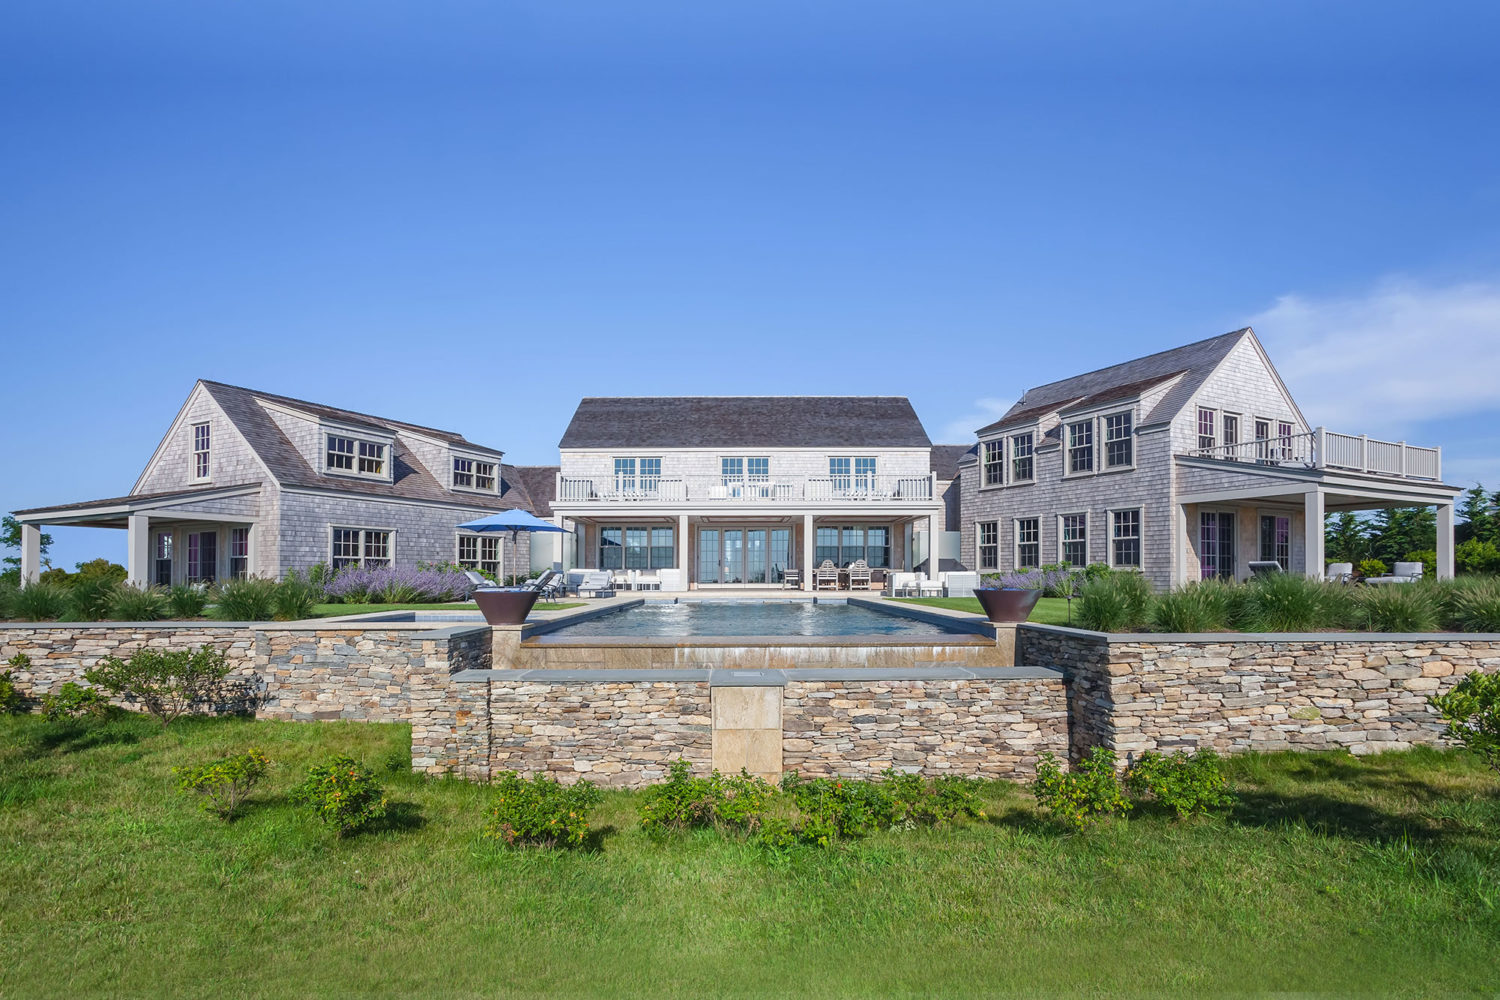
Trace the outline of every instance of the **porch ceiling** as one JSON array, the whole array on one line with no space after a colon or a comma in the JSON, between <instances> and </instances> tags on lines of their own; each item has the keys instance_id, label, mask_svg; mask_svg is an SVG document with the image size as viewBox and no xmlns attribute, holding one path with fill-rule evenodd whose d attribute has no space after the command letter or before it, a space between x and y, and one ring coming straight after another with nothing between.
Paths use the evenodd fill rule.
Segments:
<instances>
[{"instance_id":1,"label":"porch ceiling","mask_svg":"<svg viewBox=\"0 0 1500 1000\"><path fill-rule=\"evenodd\" d=\"M1271 504L1300 505L1307 494L1314 491L1322 494L1325 511L1347 511L1419 506L1438 506L1452 503L1462 489L1438 483L1356 481L1327 477L1304 482L1252 485L1219 490L1179 493L1174 499L1181 504L1210 503L1250 503L1263 502Z\"/></svg>"},{"instance_id":2,"label":"porch ceiling","mask_svg":"<svg viewBox=\"0 0 1500 1000\"><path fill-rule=\"evenodd\" d=\"M160 520L211 520L222 523L242 522L249 523L254 519L228 514L199 512L173 509L173 505L224 497L258 494L262 484L253 483L226 487L205 487L157 493L135 495L15 511L15 518L23 524L61 526L87 526L126 529L130 515L144 514Z\"/></svg>"}]
</instances>

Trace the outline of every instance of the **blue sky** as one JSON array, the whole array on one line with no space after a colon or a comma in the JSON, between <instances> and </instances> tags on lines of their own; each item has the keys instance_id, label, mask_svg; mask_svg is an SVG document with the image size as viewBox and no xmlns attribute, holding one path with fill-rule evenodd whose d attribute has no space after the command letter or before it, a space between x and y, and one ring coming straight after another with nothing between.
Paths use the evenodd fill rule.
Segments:
<instances>
[{"instance_id":1,"label":"blue sky","mask_svg":"<svg viewBox=\"0 0 1500 1000\"><path fill-rule=\"evenodd\" d=\"M125 494L196 378L212 378L459 430L523 463L547 463L579 395L888 392L910 396L935 440L958 440L1031 385L1253 323L1314 423L1444 446L1449 480L1500 483L1500 64L1495 4L1297 3L1209 4L779 3L92 4L10 1L0 13L0 320L4 338L1 509ZM125 554L123 532L59 530L54 563Z\"/></svg>"}]
</instances>

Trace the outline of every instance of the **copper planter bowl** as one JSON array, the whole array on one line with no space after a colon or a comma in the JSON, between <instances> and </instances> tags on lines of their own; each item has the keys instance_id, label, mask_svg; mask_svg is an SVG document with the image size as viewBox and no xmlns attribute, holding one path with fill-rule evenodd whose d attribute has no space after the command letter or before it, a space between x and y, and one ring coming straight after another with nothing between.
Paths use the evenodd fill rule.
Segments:
<instances>
[{"instance_id":1,"label":"copper planter bowl","mask_svg":"<svg viewBox=\"0 0 1500 1000\"><path fill-rule=\"evenodd\" d=\"M973 591L980 602L989 621L993 623L1012 623L1025 622L1034 608L1043 591L1030 589L977 589Z\"/></svg>"},{"instance_id":2,"label":"copper planter bowl","mask_svg":"<svg viewBox=\"0 0 1500 1000\"><path fill-rule=\"evenodd\" d=\"M487 622L492 625L519 624L524 622L537 600L540 592L536 590L506 589L482 589L473 591L472 596Z\"/></svg>"}]
</instances>

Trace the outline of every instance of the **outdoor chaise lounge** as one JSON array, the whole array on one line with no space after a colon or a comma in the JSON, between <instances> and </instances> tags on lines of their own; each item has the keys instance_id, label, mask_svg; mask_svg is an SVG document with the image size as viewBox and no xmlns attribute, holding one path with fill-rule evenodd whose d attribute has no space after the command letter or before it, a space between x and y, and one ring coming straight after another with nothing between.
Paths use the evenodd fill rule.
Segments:
<instances>
[{"instance_id":1,"label":"outdoor chaise lounge","mask_svg":"<svg viewBox=\"0 0 1500 1000\"><path fill-rule=\"evenodd\" d=\"M1326 574L1328 581L1338 583L1348 583L1352 581L1354 568L1352 563L1346 562L1328 564Z\"/></svg>"},{"instance_id":2,"label":"outdoor chaise lounge","mask_svg":"<svg viewBox=\"0 0 1500 1000\"><path fill-rule=\"evenodd\" d=\"M1392 573L1384 576L1368 578L1364 581L1368 584L1383 585L1390 584L1413 583L1423 579L1424 567L1421 562L1395 562Z\"/></svg>"}]
</instances>

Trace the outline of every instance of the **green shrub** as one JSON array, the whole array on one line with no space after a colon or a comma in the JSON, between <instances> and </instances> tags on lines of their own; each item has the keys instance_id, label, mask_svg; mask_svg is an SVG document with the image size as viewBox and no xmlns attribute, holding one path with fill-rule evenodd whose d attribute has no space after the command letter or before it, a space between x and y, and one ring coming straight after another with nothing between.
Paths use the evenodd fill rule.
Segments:
<instances>
[{"instance_id":1,"label":"green shrub","mask_svg":"<svg viewBox=\"0 0 1500 1000\"><path fill-rule=\"evenodd\" d=\"M16 653L7 663L7 669L0 671L0 714L18 714L24 711L26 701L15 681L14 672L29 672L32 662L26 653Z\"/></svg>"},{"instance_id":2,"label":"green shrub","mask_svg":"<svg viewBox=\"0 0 1500 1000\"><path fill-rule=\"evenodd\" d=\"M1369 586L1358 588L1353 598L1353 614L1350 624L1363 631L1404 633L1434 631L1438 629L1442 611L1438 588L1426 583Z\"/></svg>"},{"instance_id":3,"label":"green shrub","mask_svg":"<svg viewBox=\"0 0 1500 1000\"><path fill-rule=\"evenodd\" d=\"M1444 614L1450 627L1463 631L1474 632L1500 632L1500 579L1483 577L1467 577L1444 582L1442 589Z\"/></svg>"},{"instance_id":4,"label":"green shrub","mask_svg":"<svg viewBox=\"0 0 1500 1000\"><path fill-rule=\"evenodd\" d=\"M193 619L203 617L209 601L209 593L203 588L187 584L178 584L171 587L167 594L167 602L170 616L177 620Z\"/></svg>"},{"instance_id":5,"label":"green shrub","mask_svg":"<svg viewBox=\"0 0 1500 1000\"><path fill-rule=\"evenodd\" d=\"M203 808L227 821L231 819L248 794L264 775L271 761L260 749L252 748L244 752L231 755L197 767L173 767L173 773L179 777L179 791L199 794Z\"/></svg>"},{"instance_id":6,"label":"green shrub","mask_svg":"<svg viewBox=\"0 0 1500 1000\"><path fill-rule=\"evenodd\" d=\"M802 842L828 847L836 840L852 838L893 825L899 812L896 800L889 785L854 779L830 778L803 779L795 771L784 775L781 787L795 806L800 820L795 827Z\"/></svg>"},{"instance_id":7,"label":"green shrub","mask_svg":"<svg viewBox=\"0 0 1500 1000\"><path fill-rule=\"evenodd\" d=\"M165 727L177 718L199 706L211 707L229 670L224 653L206 645L196 650L168 650L141 648L132 653L126 662L110 655L85 672L85 679L125 700L138 702Z\"/></svg>"},{"instance_id":8,"label":"green shrub","mask_svg":"<svg viewBox=\"0 0 1500 1000\"><path fill-rule=\"evenodd\" d=\"M885 787L893 802L891 824L901 826L923 825L932 826L968 818L982 818L984 814L979 796L979 780L956 775L940 776L929 782L919 775L903 773L888 768L882 776Z\"/></svg>"},{"instance_id":9,"label":"green shrub","mask_svg":"<svg viewBox=\"0 0 1500 1000\"><path fill-rule=\"evenodd\" d=\"M1365 579L1387 575L1389 568L1386 563L1379 559L1370 558L1359 561L1356 566L1356 572L1360 578Z\"/></svg>"},{"instance_id":10,"label":"green shrub","mask_svg":"<svg viewBox=\"0 0 1500 1000\"><path fill-rule=\"evenodd\" d=\"M120 585L114 589L108 608L109 616L114 621L135 622L157 621L167 617L169 605L166 593L159 588L142 588L130 585Z\"/></svg>"},{"instance_id":11,"label":"green shrub","mask_svg":"<svg viewBox=\"0 0 1500 1000\"><path fill-rule=\"evenodd\" d=\"M1500 548L1494 541L1475 539L1469 539L1455 547L1455 566L1460 573L1480 574L1500 574Z\"/></svg>"},{"instance_id":12,"label":"green shrub","mask_svg":"<svg viewBox=\"0 0 1500 1000\"><path fill-rule=\"evenodd\" d=\"M1159 596L1154 603L1150 625L1157 631L1172 633L1191 633L1220 631L1230 627L1231 613L1238 588L1219 580L1207 580L1193 583Z\"/></svg>"},{"instance_id":13,"label":"green shrub","mask_svg":"<svg viewBox=\"0 0 1500 1000\"><path fill-rule=\"evenodd\" d=\"M695 777L687 760L680 759L670 765L668 780L646 789L640 801L641 826L650 833L708 827L739 829L752 829L756 827L774 789L768 783L744 773L726 778L715 771L706 777Z\"/></svg>"},{"instance_id":14,"label":"green shrub","mask_svg":"<svg viewBox=\"0 0 1500 1000\"><path fill-rule=\"evenodd\" d=\"M1113 572L1084 582L1081 588L1076 615L1082 628L1106 632L1120 632L1139 631L1149 626L1154 600L1149 583L1142 574L1135 572Z\"/></svg>"},{"instance_id":15,"label":"green shrub","mask_svg":"<svg viewBox=\"0 0 1500 1000\"><path fill-rule=\"evenodd\" d=\"M111 615L110 607L122 585L109 575L96 574L75 577L68 590L69 606L68 615L73 621L97 621L109 619Z\"/></svg>"},{"instance_id":16,"label":"green shrub","mask_svg":"<svg viewBox=\"0 0 1500 1000\"><path fill-rule=\"evenodd\" d=\"M1491 768L1500 774L1500 673L1471 673L1445 694L1433 697L1428 701L1446 721L1448 736L1482 759Z\"/></svg>"},{"instance_id":17,"label":"green shrub","mask_svg":"<svg viewBox=\"0 0 1500 1000\"><path fill-rule=\"evenodd\" d=\"M13 615L13 607L18 587L8 579L0 579L0 620L10 620ZM17 570L17 577L20 575Z\"/></svg>"},{"instance_id":18,"label":"green shrub","mask_svg":"<svg viewBox=\"0 0 1500 1000\"><path fill-rule=\"evenodd\" d=\"M256 577L245 577L225 581L219 584L213 601L217 619L244 622L269 621L274 617L276 585L274 581Z\"/></svg>"},{"instance_id":19,"label":"green shrub","mask_svg":"<svg viewBox=\"0 0 1500 1000\"><path fill-rule=\"evenodd\" d=\"M290 798L294 803L305 806L336 831L337 836L344 837L385 816L388 804L385 793L372 774L350 756L340 754L332 756L322 763L311 766L304 782L292 791Z\"/></svg>"},{"instance_id":20,"label":"green shrub","mask_svg":"<svg viewBox=\"0 0 1500 1000\"><path fill-rule=\"evenodd\" d=\"M1044 753L1037 766L1037 775L1032 788L1038 803L1060 822L1077 832L1085 829L1102 816L1128 811L1131 805L1124 797L1116 767L1116 754L1104 747L1095 747L1071 770L1063 771L1052 753Z\"/></svg>"},{"instance_id":21,"label":"green shrub","mask_svg":"<svg viewBox=\"0 0 1500 1000\"><path fill-rule=\"evenodd\" d=\"M603 796L592 783L582 780L570 785L563 785L554 778L539 773L529 780L507 771L498 776L484 835L511 846L578 847L587 838L589 812Z\"/></svg>"},{"instance_id":22,"label":"green shrub","mask_svg":"<svg viewBox=\"0 0 1500 1000\"><path fill-rule=\"evenodd\" d=\"M1348 588L1324 583L1299 574L1287 573L1273 573L1254 577L1244 586L1242 625L1251 632L1303 632L1344 625L1350 613Z\"/></svg>"},{"instance_id":23,"label":"green shrub","mask_svg":"<svg viewBox=\"0 0 1500 1000\"><path fill-rule=\"evenodd\" d=\"M323 591L321 586L312 582L307 576L293 570L286 573L282 581L277 584L272 599L272 609L276 620L289 621L303 620L312 616L315 607L321 600Z\"/></svg>"},{"instance_id":24,"label":"green shrub","mask_svg":"<svg viewBox=\"0 0 1500 1000\"><path fill-rule=\"evenodd\" d=\"M1402 561L1409 562L1420 562L1423 567L1423 579L1431 581L1436 579L1437 554L1435 550L1422 550L1418 551L1410 551L1405 554Z\"/></svg>"},{"instance_id":25,"label":"green shrub","mask_svg":"<svg viewBox=\"0 0 1500 1000\"><path fill-rule=\"evenodd\" d=\"M1145 752L1126 773L1126 787L1137 797L1151 797L1176 813L1179 818L1231 806L1236 799L1229 791L1220 756L1212 749L1204 748L1190 754L1180 750L1168 757L1154 751Z\"/></svg>"},{"instance_id":26,"label":"green shrub","mask_svg":"<svg viewBox=\"0 0 1500 1000\"><path fill-rule=\"evenodd\" d=\"M70 610L69 592L65 587L55 584L36 582L19 589L11 599L11 612L16 619L27 621L44 621L57 620L65 616Z\"/></svg>"},{"instance_id":27,"label":"green shrub","mask_svg":"<svg viewBox=\"0 0 1500 1000\"><path fill-rule=\"evenodd\" d=\"M42 715L49 721L85 718L96 721L108 718L110 706L108 700L93 688L85 687L74 682L65 682L57 691L44 695L41 701Z\"/></svg>"}]
</instances>

